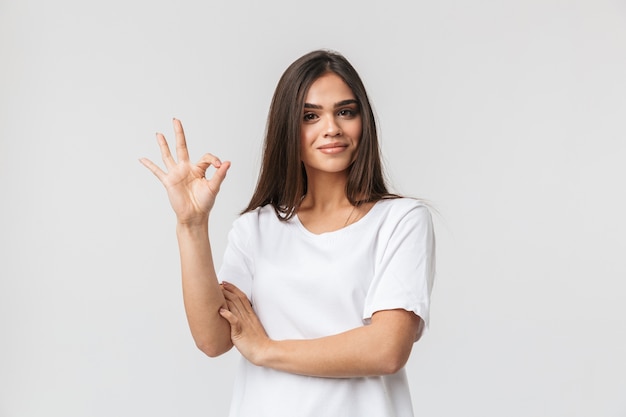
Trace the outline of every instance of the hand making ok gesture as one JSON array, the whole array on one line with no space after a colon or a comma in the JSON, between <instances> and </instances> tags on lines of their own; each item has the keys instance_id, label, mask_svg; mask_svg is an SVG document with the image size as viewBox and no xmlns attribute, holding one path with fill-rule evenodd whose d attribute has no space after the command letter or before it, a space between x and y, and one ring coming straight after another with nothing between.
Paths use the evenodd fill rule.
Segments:
<instances>
[{"instance_id":1,"label":"hand making ok gesture","mask_svg":"<svg viewBox=\"0 0 626 417\"><path fill-rule=\"evenodd\" d=\"M182 124L179 120L174 119L173 124L176 140L176 153L177 161L173 158L166 140L163 134L157 132L157 140L167 172L163 170L147 158L141 158L140 162L145 166L159 179L166 189L170 203L176 214L178 222L182 224L200 224L205 223L209 213L214 204L216 196L230 166L230 162L222 162L216 157L207 153L195 164L190 163L189 156ZM206 172L211 165L217 169L210 179L205 178Z\"/></svg>"}]
</instances>

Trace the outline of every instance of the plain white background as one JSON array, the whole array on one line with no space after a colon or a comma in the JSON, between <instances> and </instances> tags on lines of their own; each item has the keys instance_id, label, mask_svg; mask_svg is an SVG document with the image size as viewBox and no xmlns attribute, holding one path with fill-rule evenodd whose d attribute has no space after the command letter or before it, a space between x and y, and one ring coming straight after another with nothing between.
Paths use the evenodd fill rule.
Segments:
<instances>
[{"instance_id":1,"label":"plain white background","mask_svg":"<svg viewBox=\"0 0 626 417\"><path fill-rule=\"evenodd\" d=\"M414 349L408 368L417 416L442 417L626 417L626 264L624 260L626 151L626 2L609 0L345 1L156 1L0 0L0 417L226 416L238 352L215 359L206 358L194 346L184 319L173 216L161 185L138 161L139 156L160 160L153 133L161 131L171 138L171 117L183 120L193 159L208 151L234 162L210 221L215 257L219 265L230 225L254 188L268 106L279 75L293 60L312 49L329 48L342 52L360 72L376 109L387 170L397 192L429 199L437 208L438 274L433 294L431 329Z\"/></svg>"}]
</instances>

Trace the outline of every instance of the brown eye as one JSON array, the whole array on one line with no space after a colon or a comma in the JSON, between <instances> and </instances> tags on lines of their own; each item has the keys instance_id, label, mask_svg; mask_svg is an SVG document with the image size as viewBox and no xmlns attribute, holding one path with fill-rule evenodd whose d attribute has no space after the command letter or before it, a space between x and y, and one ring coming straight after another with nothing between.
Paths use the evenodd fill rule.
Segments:
<instances>
[{"instance_id":1,"label":"brown eye","mask_svg":"<svg viewBox=\"0 0 626 417\"><path fill-rule=\"evenodd\" d=\"M355 117L358 113L355 109L347 108L348 109L343 109L338 112L338 115L345 118L350 118Z\"/></svg>"},{"instance_id":2,"label":"brown eye","mask_svg":"<svg viewBox=\"0 0 626 417\"><path fill-rule=\"evenodd\" d=\"M317 117L318 116L314 113L305 113L303 119L305 122L309 122L315 120Z\"/></svg>"}]
</instances>

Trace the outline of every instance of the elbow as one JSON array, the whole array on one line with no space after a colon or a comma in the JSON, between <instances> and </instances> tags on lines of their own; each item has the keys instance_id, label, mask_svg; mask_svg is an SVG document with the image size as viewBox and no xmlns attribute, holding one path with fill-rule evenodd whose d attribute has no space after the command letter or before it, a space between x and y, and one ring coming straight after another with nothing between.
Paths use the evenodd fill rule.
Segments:
<instances>
[{"instance_id":1,"label":"elbow","mask_svg":"<svg viewBox=\"0 0 626 417\"><path fill-rule=\"evenodd\" d=\"M367 350L377 352L374 358L379 375L389 375L394 374L403 369L408 361L414 343L418 338L421 332L423 322L420 317L411 312L403 310L390 310L377 312L372 315L372 321L368 329L371 333L371 339L372 343Z\"/></svg>"},{"instance_id":2,"label":"elbow","mask_svg":"<svg viewBox=\"0 0 626 417\"><path fill-rule=\"evenodd\" d=\"M406 364L408 360L408 356L399 354L389 354L382 358L379 363L380 364L379 375L391 375L396 373L403 369Z\"/></svg>"},{"instance_id":3,"label":"elbow","mask_svg":"<svg viewBox=\"0 0 626 417\"><path fill-rule=\"evenodd\" d=\"M412 350L412 343L402 343L398 344L390 344L379 350L379 354L377 360L379 367L379 375L389 375L397 373L404 368L408 361Z\"/></svg>"},{"instance_id":4,"label":"elbow","mask_svg":"<svg viewBox=\"0 0 626 417\"><path fill-rule=\"evenodd\" d=\"M215 341L205 340L202 341L196 340L196 345L199 350L209 357L214 358L219 356L229 351L233 346L229 339L227 342L219 343Z\"/></svg>"},{"instance_id":5,"label":"elbow","mask_svg":"<svg viewBox=\"0 0 626 417\"><path fill-rule=\"evenodd\" d=\"M192 336L196 346L199 350L209 357L214 358L219 356L229 351L233 346L230 335L230 328L226 320L222 319L220 323L224 325L221 328L216 326L215 327L201 326L200 325L190 326Z\"/></svg>"}]
</instances>

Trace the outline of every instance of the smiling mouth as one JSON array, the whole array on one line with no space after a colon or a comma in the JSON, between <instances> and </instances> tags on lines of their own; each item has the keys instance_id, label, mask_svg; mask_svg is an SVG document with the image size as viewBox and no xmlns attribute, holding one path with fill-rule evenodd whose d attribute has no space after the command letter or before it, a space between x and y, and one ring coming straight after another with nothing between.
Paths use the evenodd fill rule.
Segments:
<instances>
[{"instance_id":1,"label":"smiling mouth","mask_svg":"<svg viewBox=\"0 0 626 417\"><path fill-rule=\"evenodd\" d=\"M317 148L320 150L324 150L340 148L347 148L348 146L348 144L336 142L337 143L335 143L326 144Z\"/></svg>"},{"instance_id":2,"label":"smiling mouth","mask_svg":"<svg viewBox=\"0 0 626 417\"><path fill-rule=\"evenodd\" d=\"M329 143L331 144L326 144L317 148L319 151L325 154L335 154L340 153L347 149L348 148L348 144L342 143Z\"/></svg>"}]
</instances>

